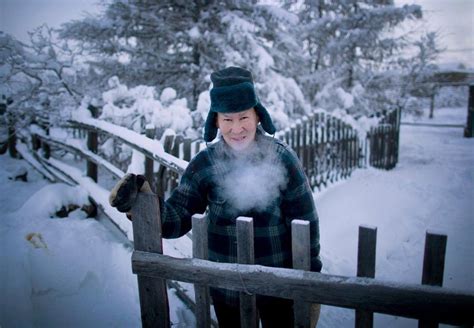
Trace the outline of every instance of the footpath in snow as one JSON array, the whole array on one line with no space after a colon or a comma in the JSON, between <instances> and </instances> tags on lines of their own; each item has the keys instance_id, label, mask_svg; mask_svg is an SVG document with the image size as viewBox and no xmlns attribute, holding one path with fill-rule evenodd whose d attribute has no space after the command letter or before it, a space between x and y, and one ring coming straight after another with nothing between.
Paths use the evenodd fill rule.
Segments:
<instances>
[{"instance_id":1,"label":"footpath in snow","mask_svg":"<svg viewBox=\"0 0 474 328\"><path fill-rule=\"evenodd\" d=\"M65 219L54 218L54 212L69 198L84 198L83 190L60 184L49 184L24 162L1 155L0 160L0 216L0 326L5 327L140 327L140 316L136 277L131 271L130 257L132 250L98 221L85 218L85 214L78 209ZM394 170L383 171L370 168L358 170L348 179L314 195L320 218L323 273L352 276L356 275L357 237L359 224L377 227L377 255L376 278L397 282L420 283L426 230L448 234L444 286L474 291L473 268L474 246L471 236L474 229L473 213L474 185L474 139L462 138L462 129L452 128L402 126L401 135L400 162ZM318 327L354 327L354 311L323 306ZM174 326L184 327L194 326L194 317L170 291L171 316ZM447 108L435 111L436 123L465 123L466 108ZM418 327L415 320L376 315L375 327ZM7 178L22 165L29 169L29 182L12 181Z\"/></svg>"}]
</instances>

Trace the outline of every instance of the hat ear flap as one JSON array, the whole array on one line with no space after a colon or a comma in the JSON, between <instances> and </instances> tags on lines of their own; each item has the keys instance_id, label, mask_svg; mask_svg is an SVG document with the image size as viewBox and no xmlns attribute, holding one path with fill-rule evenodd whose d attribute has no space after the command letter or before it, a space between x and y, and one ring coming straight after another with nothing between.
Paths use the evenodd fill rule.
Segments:
<instances>
[{"instance_id":1,"label":"hat ear flap","mask_svg":"<svg viewBox=\"0 0 474 328\"><path fill-rule=\"evenodd\" d=\"M217 114L216 112L210 111L207 117L204 128L204 141L206 142L210 142L216 138L217 134L217 128L216 124Z\"/></svg>"},{"instance_id":2,"label":"hat ear flap","mask_svg":"<svg viewBox=\"0 0 474 328\"><path fill-rule=\"evenodd\" d=\"M265 108L259 103L254 107L259 117L261 125L264 131L271 135L275 134L276 130L276 129L269 114Z\"/></svg>"}]
</instances>

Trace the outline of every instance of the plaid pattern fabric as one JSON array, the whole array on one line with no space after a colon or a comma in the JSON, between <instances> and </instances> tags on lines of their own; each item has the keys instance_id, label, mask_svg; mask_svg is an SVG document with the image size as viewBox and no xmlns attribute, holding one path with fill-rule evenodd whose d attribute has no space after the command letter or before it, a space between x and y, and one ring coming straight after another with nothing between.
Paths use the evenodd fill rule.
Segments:
<instances>
[{"instance_id":1,"label":"plaid pattern fabric","mask_svg":"<svg viewBox=\"0 0 474 328\"><path fill-rule=\"evenodd\" d=\"M320 272L322 266L319 256L319 223L311 189L297 156L287 145L276 139L257 133L257 146L246 165L256 165L264 158L271 163L270 167L283 167L286 174L286 179L276 196L268 202L265 208L252 208L244 210L237 209L224 195L222 184L232 167L231 163L239 160L226 144L221 140L202 151L191 161L182 177L181 182L166 202L161 202L163 238L176 238L182 236L191 229L191 216L196 213L203 213L208 208L208 241L209 261L237 263L236 218L240 216L254 217L254 237L255 263L268 266L290 268L292 264L290 223L294 219L310 221L311 253L312 261L311 270ZM214 300L235 306L238 302L238 292L211 288L211 294Z\"/></svg>"}]
</instances>

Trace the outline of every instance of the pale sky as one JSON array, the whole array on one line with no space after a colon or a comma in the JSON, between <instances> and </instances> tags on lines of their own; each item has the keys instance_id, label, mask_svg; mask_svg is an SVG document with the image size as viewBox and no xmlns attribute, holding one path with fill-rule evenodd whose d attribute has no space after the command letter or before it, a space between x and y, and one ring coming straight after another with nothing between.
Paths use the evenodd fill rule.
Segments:
<instances>
[{"instance_id":1,"label":"pale sky","mask_svg":"<svg viewBox=\"0 0 474 328\"><path fill-rule=\"evenodd\" d=\"M57 27L61 24L68 21L85 17L86 12L93 14L99 10L97 5L100 0L0 0L0 30L11 34L21 41L29 41L27 32L45 23L51 27Z\"/></svg>"},{"instance_id":2,"label":"pale sky","mask_svg":"<svg viewBox=\"0 0 474 328\"><path fill-rule=\"evenodd\" d=\"M395 0L395 4L415 3L421 5L424 10L424 15L429 29L438 31L440 35L441 46L448 49L441 56L439 62L463 62L467 65L472 67L474 62L474 0ZM23 41L29 40L27 32L44 23L52 27L56 27L63 23L73 19L81 19L88 12L92 14L97 13L98 9L96 4L101 0L0 0L0 30L4 31Z\"/></svg>"},{"instance_id":3,"label":"pale sky","mask_svg":"<svg viewBox=\"0 0 474 328\"><path fill-rule=\"evenodd\" d=\"M439 62L462 62L468 66L473 67L474 59L474 0L395 0L396 5L411 4L417 4L421 6L423 10L424 19L429 30L435 31L439 32L440 37L439 41L442 48L446 48L446 52L440 55Z\"/></svg>"}]
</instances>

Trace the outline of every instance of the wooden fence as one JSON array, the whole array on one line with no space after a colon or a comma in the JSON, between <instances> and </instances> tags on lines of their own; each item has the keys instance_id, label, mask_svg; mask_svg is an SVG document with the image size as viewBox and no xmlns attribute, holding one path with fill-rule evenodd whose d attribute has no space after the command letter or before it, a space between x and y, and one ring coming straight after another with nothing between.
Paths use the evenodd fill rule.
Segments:
<instances>
[{"instance_id":1,"label":"wooden fence","mask_svg":"<svg viewBox=\"0 0 474 328\"><path fill-rule=\"evenodd\" d=\"M399 133L399 113L395 111L385 116L378 127L371 129L365 138L361 138L353 128L338 118L323 112L315 112L288 128L276 134L275 137L284 141L292 147L301 161L312 188L320 189L336 181L348 178L354 169L368 165L379 168L388 169L394 168L398 161ZM73 151L67 142L49 137L49 131L47 122L43 121L39 124L44 128L35 130L32 134L32 147L35 151L41 148L46 159L50 156L50 144L73 152L87 159L87 175L97 182L98 177L97 166L105 160L97 158L98 146L98 139L100 135L114 138L141 152L146 156L145 175L157 194L162 196L171 191L177 186L182 169L168 161L164 163L159 156L153 156L150 151L120 136L115 135L111 130L102 129L100 125L88 124L72 120L68 126L76 131L88 131L78 135L86 137L88 154L76 147ZM165 137L163 147L166 153L187 162L206 145L202 140L193 140L177 135L170 135ZM154 139L154 130L146 130L146 137ZM155 173L153 162L158 162L162 164ZM122 170L112 168L114 175ZM13 144L10 153L15 152ZM13 136L17 135L12 131Z\"/></svg>"},{"instance_id":2,"label":"wooden fence","mask_svg":"<svg viewBox=\"0 0 474 328\"><path fill-rule=\"evenodd\" d=\"M374 128L371 128L367 135L367 147L369 151L366 151L369 165L377 168L389 170L394 168L398 162L399 150L400 120L400 109L391 112L385 115L378 126Z\"/></svg>"},{"instance_id":3,"label":"wooden fence","mask_svg":"<svg viewBox=\"0 0 474 328\"><path fill-rule=\"evenodd\" d=\"M208 326L209 318L209 298L207 292L208 286L227 288L247 293L282 297L305 303L317 303L356 309L357 327L371 327L373 320L373 313L377 312L454 324L472 324L473 318L470 312L474 305L473 294L435 287L383 282L372 279L375 274L375 235L370 229L360 228L358 278L334 276L288 269L270 268L248 264L225 264L206 261L206 245L193 243L194 259L178 259L159 254L161 245L155 237L160 236L159 227L144 230L136 227L143 219L134 220L135 250L132 263L133 271L139 275L140 291L144 327L149 322L161 321L169 315L163 304L159 306L155 303L166 299L158 295L164 294L163 280L178 280L197 284L195 311L199 325ZM361 164L361 147L354 132L333 118L317 114L286 132L283 137L295 150L307 167L307 172L326 172L321 176L311 179L314 183L342 177ZM97 139L97 131L118 139L146 155L146 176L150 174L158 181L156 185L162 184L161 191L170 190L170 185L177 182L177 177L185 170L186 162L168 154L154 151L160 143L130 131L117 131L117 127L110 128L103 122L91 119L87 122L73 122L72 126L86 129L96 133L88 133L88 138ZM89 149L83 149L66 140L60 140L48 135L48 131L36 127L31 134L32 153L43 164L46 171L55 175L50 162L44 160L58 147L86 158L88 176L97 181L97 166L103 167L113 175L119 178L125 174L99 156L94 142L87 143ZM423 283L441 286L446 237L428 234L427 239L424 264ZM181 157L186 156L190 157L202 147L199 142L179 141L179 137L169 137L165 142L165 147ZM205 229L196 225L206 219L194 218L193 237L205 242ZM165 182L159 182L149 165L149 161L159 161L164 171L158 172ZM156 221L155 210L133 209L140 213L133 216ZM311 150L330 155L320 162L309 155ZM243 302L245 309L244 313L254 313L252 297ZM308 325L308 317L305 313L295 315L303 327ZM293 249L305 249L300 237L295 242ZM444 246L432 246L431 240L444 240ZM252 263L251 257L247 257L244 263ZM128 140L125 133L134 133ZM242 322L254 321L245 317ZM350 155L358 153L351 161ZM298 254L295 258L305 259ZM244 242L248 246L252 243Z\"/></svg>"},{"instance_id":4,"label":"wooden fence","mask_svg":"<svg viewBox=\"0 0 474 328\"><path fill-rule=\"evenodd\" d=\"M257 327L255 294L286 298L307 306L295 307L302 311L295 311L295 321L298 327L311 327L309 304L315 303L356 309L356 327L373 327L373 312L420 319L420 326L427 327L442 323L461 325L474 325L474 294L440 287L443 277L446 243L446 235L427 234L426 238L422 285L394 283L372 279L375 273L376 228L359 227L358 277L344 277L306 271L309 261L309 225L304 221L292 221L292 244L295 269L272 268L253 264L253 223L251 218L237 218L238 264L210 262L206 260L207 244L207 224L205 216L193 216L193 243L194 259L180 259L160 254L161 226L156 194L140 194L132 210L136 246L132 256L132 271L138 275L142 321L142 327L170 327L169 312L164 286L167 278L195 284L197 327L209 327L211 322L208 286L240 291L241 327Z\"/></svg>"},{"instance_id":5,"label":"wooden fence","mask_svg":"<svg viewBox=\"0 0 474 328\"><path fill-rule=\"evenodd\" d=\"M285 142L294 150L301 162L312 188L321 189L336 181L348 178L355 169L369 165L374 167L388 170L394 168L398 162L400 124L399 111L393 111L382 119L380 125L370 130L365 139L360 137L355 129L340 119L323 112L314 112L287 129L277 133L275 137ZM164 147L165 151L187 161L206 145L202 142L195 141L178 136L169 135L165 138ZM161 195L174 189L179 178L177 174L166 170L166 166L162 166L158 174L153 177L149 175L149 181L155 184L157 193Z\"/></svg>"},{"instance_id":6,"label":"wooden fence","mask_svg":"<svg viewBox=\"0 0 474 328\"><path fill-rule=\"evenodd\" d=\"M286 142L294 150L301 161L306 174L309 179L311 187L320 189L335 181L349 177L352 171L361 165L361 144L356 131L350 126L339 119L333 116L323 112L315 112L308 116L291 127L281 132L277 133L276 137Z\"/></svg>"}]
</instances>

